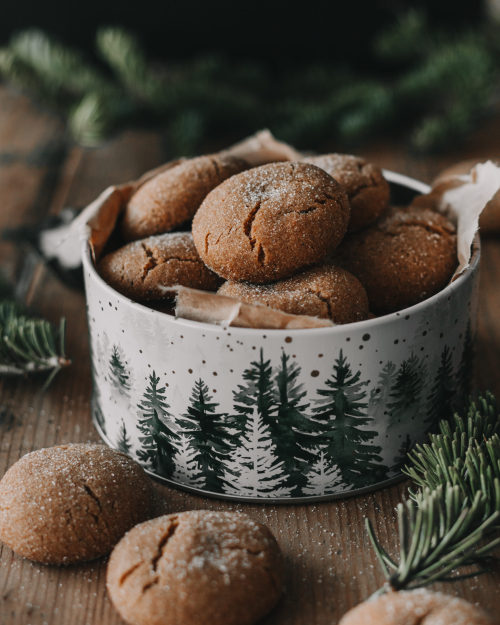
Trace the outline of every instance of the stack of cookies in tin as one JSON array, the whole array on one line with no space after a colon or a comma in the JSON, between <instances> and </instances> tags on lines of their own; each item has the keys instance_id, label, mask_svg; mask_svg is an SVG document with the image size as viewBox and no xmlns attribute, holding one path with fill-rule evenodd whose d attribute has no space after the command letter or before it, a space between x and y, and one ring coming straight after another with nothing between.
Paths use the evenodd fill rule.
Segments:
<instances>
[{"instance_id":1,"label":"stack of cookies in tin","mask_svg":"<svg viewBox=\"0 0 500 625\"><path fill-rule=\"evenodd\" d=\"M173 298L167 287L178 285L214 292L251 304L259 304L288 313L329 319L338 324L354 322L400 310L425 299L443 288L449 281L457 264L456 227L444 216L430 208L391 206L389 185L379 168L359 157L345 154L330 154L283 162L270 162L253 168L243 159L222 153L183 160L146 181L130 197L118 226L121 245L106 254L99 262L98 269L103 278L118 291L134 300L157 306Z\"/></svg>"}]
</instances>

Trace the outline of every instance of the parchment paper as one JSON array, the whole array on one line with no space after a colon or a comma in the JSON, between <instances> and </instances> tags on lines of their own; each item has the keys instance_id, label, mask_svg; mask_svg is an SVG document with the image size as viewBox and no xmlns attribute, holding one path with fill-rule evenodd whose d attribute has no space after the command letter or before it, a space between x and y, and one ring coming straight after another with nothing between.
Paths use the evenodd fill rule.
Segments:
<instances>
[{"instance_id":1,"label":"parchment paper","mask_svg":"<svg viewBox=\"0 0 500 625\"><path fill-rule=\"evenodd\" d=\"M457 226L457 248L458 266L452 279L454 279L469 266L473 241L479 226L479 218L484 208L500 189L500 168L491 161L475 165L469 174L458 175L442 180L437 180L430 193L416 197L412 203L413 206L431 207L449 216Z\"/></svg>"},{"instance_id":2,"label":"parchment paper","mask_svg":"<svg viewBox=\"0 0 500 625\"><path fill-rule=\"evenodd\" d=\"M335 325L329 320L310 316L290 314L261 305L249 305L234 298L180 286L171 289L166 288L166 291L173 291L176 296L176 304L175 313L177 317L226 326L269 329L289 329L329 327Z\"/></svg>"}]
</instances>

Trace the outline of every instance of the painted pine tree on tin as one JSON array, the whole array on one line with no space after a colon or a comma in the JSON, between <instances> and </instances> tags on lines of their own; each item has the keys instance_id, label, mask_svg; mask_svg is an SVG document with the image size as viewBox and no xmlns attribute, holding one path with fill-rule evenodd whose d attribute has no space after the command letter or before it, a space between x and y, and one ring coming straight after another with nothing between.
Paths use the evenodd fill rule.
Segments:
<instances>
[{"instance_id":1,"label":"painted pine tree on tin","mask_svg":"<svg viewBox=\"0 0 500 625\"><path fill-rule=\"evenodd\" d=\"M175 470L173 474L173 479L183 484L187 484L197 488L205 488L205 477L200 469L197 459L197 450L192 444L188 435L180 433L178 442L176 446L175 465Z\"/></svg>"},{"instance_id":2,"label":"painted pine tree on tin","mask_svg":"<svg viewBox=\"0 0 500 625\"><path fill-rule=\"evenodd\" d=\"M203 477L202 487L210 491L221 492L223 488L223 482L222 478L223 466L231 450L231 445L236 441L235 430L230 430L230 421L227 415L217 412L218 405L210 395L208 387L201 378L196 381L192 392L187 410L179 422L182 433L190 440L190 444L193 450L195 460Z\"/></svg>"},{"instance_id":3,"label":"painted pine tree on tin","mask_svg":"<svg viewBox=\"0 0 500 625\"><path fill-rule=\"evenodd\" d=\"M264 360L263 351L261 348L259 360L251 362L249 367L243 372L242 376L245 383L238 385L238 389L234 393L234 409L237 414L245 416L253 415L255 408L263 420L264 424L270 428L275 427L277 408L274 392L272 369L270 360ZM245 420L240 420L240 428L244 426Z\"/></svg>"},{"instance_id":4,"label":"painted pine tree on tin","mask_svg":"<svg viewBox=\"0 0 500 625\"><path fill-rule=\"evenodd\" d=\"M100 405L102 400L101 395L101 385L104 380L104 376L101 376L96 367L95 351L91 341L89 345L90 351L90 355L91 373L93 389L92 408L92 416L104 435L106 435L106 423ZM99 345L99 342L97 342L96 350ZM99 357L96 358L99 362Z\"/></svg>"},{"instance_id":5,"label":"painted pine tree on tin","mask_svg":"<svg viewBox=\"0 0 500 625\"><path fill-rule=\"evenodd\" d=\"M292 488L292 495L300 495L307 481L306 474L307 467L315 460L317 452L314 448L317 444L317 436L318 426L305 414L309 407L309 403L305 401L306 393L298 380L301 370L299 366L290 360L290 356L282 350L280 364L275 373L275 399L277 407L275 430L275 440L279 457L283 460L286 471L289 475L288 483Z\"/></svg>"},{"instance_id":6,"label":"painted pine tree on tin","mask_svg":"<svg viewBox=\"0 0 500 625\"><path fill-rule=\"evenodd\" d=\"M445 419L453 415L456 396L456 390L451 352L448 346L445 346L442 352L438 369L428 397L427 412L425 421L429 428L433 428L441 419Z\"/></svg>"},{"instance_id":7,"label":"painted pine tree on tin","mask_svg":"<svg viewBox=\"0 0 500 625\"><path fill-rule=\"evenodd\" d=\"M288 477L283 463L276 454L276 446L272 439L269 426L265 423L263 414L259 410L258 405L254 405L250 414L247 410L244 416L245 424L239 439L239 449L226 462L224 480L226 484L225 492L248 497L284 497L291 494L291 489L287 484Z\"/></svg>"},{"instance_id":8,"label":"painted pine tree on tin","mask_svg":"<svg viewBox=\"0 0 500 625\"><path fill-rule=\"evenodd\" d=\"M325 453L335 461L339 468L342 479L346 484L352 484L356 487L362 487L384 478L387 472L381 461L380 453L381 448L372 443L378 432L365 429L373 421L366 413L366 393L363 389L368 383L360 380L361 375L360 370L353 374L342 349L333 367L333 374L326 382L326 387L317 391L320 398L316 401L317 405L314 409L315 419L322 424L322 436Z\"/></svg>"},{"instance_id":9,"label":"painted pine tree on tin","mask_svg":"<svg viewBox=\"0 0 500 625\"><path fill-rule=\"evenodd\" d=\"M124 395L128 397L131 387L131 374L128 368L128 364L118 346L115 344L112 349L112 352L109 363L109 379L113 387L117 390L119 394Z\"/></svg>"},{"instance_id":10,"label":"painted pine tree on tin","mask_svg":"<svg viewBox=\"0 0 500 625\"><path fill-rule=\"evenodd\" d=\"M422 407L423 393L425 386L426 368L424 364L412 353L409 358L404 361L399 368L392 388L390 394L388 404L388 409L390 413L390 426L397 428L403 425L403 429L407 430L409 420L422 424Z\"/></svg>"},{"instance_id":11,"label":"painted pine tree on tin","mask_svg":"<svg viewBox=\"0 0 500 625\"><path fill-rule=\"evenodd\" d=\"M129 454L132 446L129 435L128 435L124 421L122 419L120 427L117 441L115 447L120 451L126 454Z\"/></svg>"},{"instance_id":12,"label":"painted pine tree on tin","mask_svg":"<svg viewBox=\"0 0 500 625\"><path fill-rule=\"evenodd\" d=\"M376 386L371 390L368 407L368 413L373 419L375 423L380 424L380 429L387 425L389 418L389 414L386 408L394 382L397 367L392 361L388 361L382 369L379 375Z\"/></svg>"},{"instance_id":13,"label":"painted pine tree on tin","mask_svg":"<svg viewBox=\"0 0 500 625\"><path fill-rule=\"evenodd\" d=\"M178 435L167 423L167 419L171 416L168 410L169 406L166 401L165 387L158 388L159 379L153 370L149 377L149 383L143 395L142 401L138 404L139 412L138 428L143 435L139 439L141 447L137 454L139 460L148 465L165 477L171 477L175 469L174 458L176 451L175 443L180 439Z\"/></svg>"},{"instance_id":14,"label":"painted pine tree on tin","mask_svg":"<svg viewBox=\"0 0 500 625\"><path fill-rule=\"evenodd\" d=\"M405 465L408 461L408 453L412 447L412 443L409 435L406 435L406 437L399 447L398 451L398 455L395 457L393 465L390 469L398 470Z\"/></svg>"},{"instance_id":15,"label":"painted pine tree on tin","mask_svg":"<svg viewBox=\"0 0 500 625\"><path fill-rule=\"evenodd\" d=\"M335 492L349 490L343 483L341 473L339 467L327 456L323 450L318 450L316 459L305 475L306 479L301 491L303 495L312 496L318 496L330 494L334 494Z\"/></svg>"}]
</instances>

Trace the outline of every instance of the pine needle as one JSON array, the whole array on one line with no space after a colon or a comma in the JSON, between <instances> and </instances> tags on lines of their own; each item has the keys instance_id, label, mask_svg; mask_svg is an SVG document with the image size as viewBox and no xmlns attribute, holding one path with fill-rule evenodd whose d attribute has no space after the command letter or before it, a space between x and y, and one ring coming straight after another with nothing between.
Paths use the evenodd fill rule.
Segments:
<instances>
[{"instance_id":1,"label":"pine needle","mask_svg":"<svg viewBox=\"0 0 500 625\"><path fill-rule=\"evenodd\" d=\"M136 38L122 28L102 28L97 32L96 43L98 52L114 72L122 85L138 100L149 100L156 97L161 86L150 68L145 55Z\"/></svg>"},{"instance_id":2,"label":"pine needle","mask_svg":"<svg viewBox=\"0 0 500 625\"><path fill-rule=\"evenodd\" d=\"M106 84L102 76L91 65L87 64L80 53L55 41L41 31L33 29L24 31L13 37L9 47L14 56L32 70L44 84L55 92L65 92L75 95L83 95L89 90L97 90Z\"/></svg>"},{"instance_id":3,"label":"pine needle","mask_svg":"<svg viewBox=\"0 0 500 625\"><path fill-rule=\"evenodd\" d=\"M392 560L378 541L370 521L366 519L367 532L390 588L397 590L416 588L440 581L451 581L480 574L487 570L488 559L500 544L500 418L495 399L491 393L487 393L476 402L471 401L464 417L456 414L451 422L444 420L439 423L439 434L430 435L430 443L417 446L408 456L410 463L404 471L420 489L411 494L411 499L398 505L397 510L400 550L399 564ZM451 574L462 566L473 566L473 570L462 575Z\"/></svg>"},{"instance_id":4,"label":"pine needle","mask_svg":"<svg viewBox=\"0 0 500 625\"><path fill-rule=\"evenodd\" d=\"M0 302L0 375L21 375L44 372L49 374L43 388L48 386L60 369L71 364L65 355L64 337L65 333L65 319L61 320L58 328L54 328L48 321L26 316L19 305L12 301L5 300Z\"/></svg>"}]
</instances>

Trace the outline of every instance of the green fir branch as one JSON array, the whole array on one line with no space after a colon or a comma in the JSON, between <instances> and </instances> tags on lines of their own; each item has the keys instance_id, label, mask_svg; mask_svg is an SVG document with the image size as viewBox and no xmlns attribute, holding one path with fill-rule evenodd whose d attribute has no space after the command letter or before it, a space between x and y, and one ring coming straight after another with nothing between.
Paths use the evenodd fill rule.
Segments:
<instances>
[{"instance_id":1,"label":"green fir branch","mask_svg":"<svg viewBox=\"0 0 500 625\"><path fill-rule=\"evenodd\" d=\"M144 52L135 37L122 28L101 28L96 35L96 46L100 55L113 71L126 91L139 101L148 101L156 99L163 86L151 70Z\"/></svg>"},{"instance_id":2,"label":"green fir branch","mask_svg":"<svg viewBox=\"0 0 500 625\"><path fill-rule=\"evenodd\" d=\"M83 96L88 90L97 90L106 86L106 82L99 72L86 62L79 52L55 41L41 31L33 29L24 31L14 36L11 41L9 48L16 58L30 68L44 84L48 88L57 93Z\"/></svg>"},{"instance_id":3,"label":"green fir branch","mask_svg":"<svg viewBox=\"0 0 500 625\"><path fill-rule=\"evenodd\" d=\"M422 56L429 44L429 27L426 16L424 12L415 8L411 8L405 13L399 16L393 24L376 36L373 45L375 54L381 59L391 63L411 61Z\"/></svg>"},{"instance_id":4,"label":"green fir branch","mask_svg":"<svg viewBox=\"0 0 500 625\"><path fill-rule=\"evenodd\" d=\"M471 401L465 416L455 415L453 421L440 421L438 434L431 435L429 444L418 445L408 456L410 463L404 471L420 488L411 494L412 498L398 505L397 510L400 549L398 562L391 558L378 540L369 519L365 519L367 532L388 584L375 594L383 592L389 587L395 590L416 588L438 582L451 581L480 574L488 570L488 561L500 544L500 418L494 397L489 393L475 401ZM474 569L462 575L453 573L463 566L470 566Z\"/></svg>"},{"instance_id":5,"label":"green fir branch","mask_svg":"<svg viewBox=\"0 0 500 625\"><path fill-rule=\"evenodd\" d=\"M447 420L440 421L438 433L429 435L429 442L422 445L417 445L408 455L409 464L402 471L420 488L436 488L443 483L457 484L458 475L462 481L468 476L466 464L469 450L473 450L473 457L478 458L487 441L493 438L496 434L500 434L500 419L496 400L492 393L488 392L483 396L479 397L476 401L470 401L466 414L462 416L455 414L451 422Z\"/></svg>"},{"instance_id":6,"label":"green fir branch","mask_svg":"<svg viewBox=\"0 0 500 625\"><path fill-rule=\"evenodd\" d=\"M49 374L44 386L46 388L60 369L69 365L70 363L65 354L65 319L61 320L58 328L54 328L48 321L27 316L18 304L12 301L5 300L0 302L0 375L22 375L41 372Z\"/></svg>"},{"instance_id":7,"label":"green fir branch","mask_svg":"<svg viewBox=\"0 0 500 625\"><path fill-rule=\"evenodd\" d=\"M157 125L165 131L173 150L193 154L206 142L253 132L259 127L267 126L280 138L307 149L335 142L340 149L391 129L406 132L409 144L419 151L431 151L448 147L464 138L493 107L498 96L498 31L485 28L459 33L441 31L431 28L422 12L410 9L373 41L379 64L371 77L347 67L343 59L337 64L311 64L286 70L277 78L262 65L228 60L216 55L160 67L150 61L136 38L123 28L111 27L99 29L96 39L97 54L111 71L104 73L99 66L90 64L82 54L37 30L26 30L14 36L7 47L0 50L0 76L20 88L33 93L59 108L68 119L68 127L74 138L85 145L96 145L116 130L130 124Z\"/></svg>"}]
</instances>

